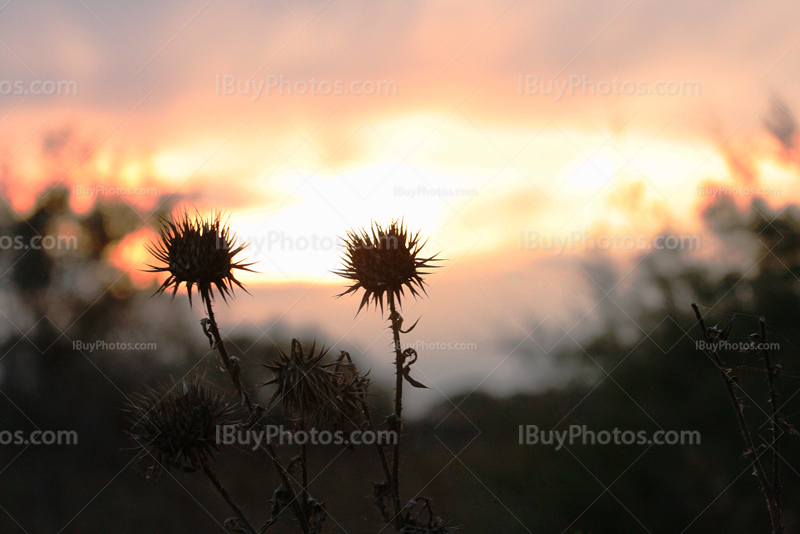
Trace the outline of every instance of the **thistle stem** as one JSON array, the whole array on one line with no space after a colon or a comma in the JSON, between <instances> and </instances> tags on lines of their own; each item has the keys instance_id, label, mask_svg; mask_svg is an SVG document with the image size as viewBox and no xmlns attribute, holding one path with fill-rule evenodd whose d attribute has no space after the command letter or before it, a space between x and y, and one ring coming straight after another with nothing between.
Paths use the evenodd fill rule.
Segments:
<instances>
[{"instance_id":1,"label":"thistle stem","mask_svg":"<svg viewBox=\"0 0 800 534\"><path fill-rule=\"evenodd\" d=\"M308 524L308 520L305 515L304 506L299 503L289 474L286 470L281 462L275 447L270 443L265 443L266 450L278 472L283 486L289 494L289 498L291 506L304 534L308 534L310 528Z\"/></svg>"},{"instance_id":2,"label":"thistle stem","mask_svg":"<svg viewBox=\"0 0 800 534\"><path fill-rule=\"evenodd\" d=\"M387 481L391 488L393 476L385 453L384 447L380 440L376 440L375 445L381 461ZM370 430L374 430L375 426L369 409L364 403L363 409L366 419L369 422Z\"/></svg>"},{"instance_id":3,"label":"thistle stem","mask_svg":"<svg viewBox=\"0 0 800 534\"><path fill-rule=\"evenodd\" d=\"M309 501L308 487L307 450L307 446L304 442L301 446L302 464L302 503L304 508L306 507Z\"/></svg>"},{"instance_id":4,"label":"thistle stem","mask_svg":"<svg viewBox=\"0 0 800 534\"><path fill-rule=\"evenodd\" d=\"M402 421L401 417L402 407L403 367L405 359L400 342L400 315L397 313L392 292L388 292L388 301L390 312L391 328L393 335L393 343L395 351L396 384L395 397L395 410L390 425L395 434L392 458L392 476L390 482L394 501L395 517L395 526L399 532L401 508L399 480L400 448L400 436L402 429Z\"/></svg>"},{"instance_id":5,"label":"thistle stem","mask_svg":"<svg viewBox=\"0 0 800 534\"><path fill-rule=\"evenodd\" d=\"M770 394L772 433L773 465L773 476L772 487L775 510L773 521L773 530L777 527L774 534L780 534L784 531L781 519L781 508L780 495L781 491L780 478L780 458L779 439L780 435L779 418L779 405L778 394L775 385L775 373L772 367L766 341L766 324L762 317L760 323L762 352L767 373L767 377Z\"/></svg>"},{"instance_id":6,"label":"thistle stem","mask_svg":"<svg viewBox=\"0 0 800 534\"><path fill-rule=\"evenodd\" d=\"M222 485L207 462L203 462L203 470L205 474L236 515L240 523L248 534L256 534L255 530L235 502Z\"/></svg>"},{"instance_id":7,"label":"thistle stem","mask_svg":"<svg viewBox=\"0 0 800 534\"><path fill-rule=\"evenodd\" d=\"M218 328L210 299L204 299L209 317L209 330L213 337L215 346L221 356L229 375L235 386L241 398L242 402L247 408L253 423L258 423L261 416L242 383L238 364L234 364L228 354ZM289 474L281 462L274 445L265 442L265 448L279 474L282 484L288 493L292 508L304 534L308 534L309 530L308 520L305 514L304 507L297 500L295 490Z\"/></svg>"},{"instance_id":8,"label":"thistle stem","mask_svg":"<svg viewBox=\"0 0 800 534\"><path fill-rule=\"evenodd\" d=\"M247 391L244 387L241 381L239 370L233 363L228 354L220 334L214 314L211 302L207 299L207 309L209 317L209 329L214 339L215 345L232 380L243 403L251 414L255 413L255 408Z\"/></svg>"},{"instance_id":9,"label":"thistle stem","mask_svg":"<svg viewBox=\"0 0 800 534\"><path fill-rule=\"evenodd\" d=\"M710 353L719 372L725 383L728 395L733 405L737 420L746 448L745 454L753 466L755 474L759 481L763 493L767 501L767 505L771 520L773 534L780 534L783 530L780 518L780 506L776 503L775 492L769 482L755 447L753 439L744 416L741 402L736 393L734 381L728 373L724 364L707 330L702 316L696 304L692 303L692 307L706 343L711 346Z\"/></svg>"}]
</instances>

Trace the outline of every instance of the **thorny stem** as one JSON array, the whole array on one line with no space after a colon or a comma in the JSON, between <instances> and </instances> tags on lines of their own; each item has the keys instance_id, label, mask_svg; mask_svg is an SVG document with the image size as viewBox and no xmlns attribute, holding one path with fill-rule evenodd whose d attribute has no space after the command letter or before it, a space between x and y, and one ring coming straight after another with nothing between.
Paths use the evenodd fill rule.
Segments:
<instances>
[{"instance_id":1,"label":"thorny stem","mask_svg":"<svg viewBox=\"0 0 800 534\"><path fill-rule=\"evenodd\" d=\"M218 328L210 299L203 299L207 304L207 310L209 318L209 328L214 340L214 345L218 350L229 375L242 399L242 403L247 407L252 422L258 422L260 415L249 394L241 382L239 366L232 361L228 354ZM268 442L264 446L274 465L277 470L283 486L288 493L292 508L304 534L309 532L308 520L305 515L304 508L298 501L289 474L281 462L274 445Z\"/></svg>"},{"instance_id":2,"label":"thorny stem","mask_svg":"<svg viewBox=\"0 0 800 534\"><path fill-rule=\"evenodd\" d=\"M209 319L209 328L214 338L214 344L218 351L243 403L247 408L250 414L256 414L255 419L259 418L248 392L243 386L240 376L240 371L230 358L228 354L220 334L210 300L206 300Z\"/></svg>"},{"instance_id":3,"label":"thorny stem","mask_svg":"<svg viewBox=\"0 0 800 534\"><path fill-rule=\"evenodd\" d=\"M265 447L268 454L272 460L274 465L279 473L281 480L283 486L287 492L292 508L304 534L308 534L310 528L308 525L308 520L305 515L304 506L298 502L289 474L284 467L273 444L266 442Z\"/></svg>"},{"instance_id":4,"label":"thorny stem","mask_svg":"<svg viewBox=\"0 0 800 534\"><path fill-rule=\"evenodd\" d=\"M779 439L781 431L779 425L779 404L778 395L775 385L775 372L772 367L766 342L766 324L763 318L760 321L762 352L767 373L767 377L770 393L770 402L772 410L771 422L772 426L773 470L773 484L772 488L776 511L775 509L778 530L774 531L778 534L783 533L783 526L781 520L781 510L780 495L781 491L780 478L780 460Z\"/></svg>"},{"instance_id":5,"label":"thorny stem","mask_svg":"<svg viewBox=\"0 0 800 534\"><path fill-rule=\"evenodd\" d=\"M387 481L391 488L392 484L392 475L383 445L380 440L376 440L375 445L379 455L384 471ZM370 426L370 430L374 430L375 427L368 406L364 403L363 410L366 418Z\"/></svg>"},{"instance_id":6,"label":"thorny stem","mask_svg":"<svg viewBox=\"0 0 800 534\"><path fill-rule=\"evenodd\" d=\"M309 501L308 488L308 480L307 457L307 447L305 443L301 444L302 466L302 500L303 506L306 506Z\"/></svg>"},{"instance_id":7,"label":"thorny stem","mask_svg":"<svg viewBox=\"0 0 800 534\"><path fill-rule=\"evenodd\" d=\"M776 502L774 491L768 480L758 455L750 432L743 414L743 406L736 394L734 381L727 371L718 353L715 345L708 334L704 321L696 304L691 303L706 343L711 347L710 352L719 371L725 383L728 394L733 406L746 448L745 454L753 466L755 474L759 480L762 491L766 498L772 526L773 534L780 534L782 530L779 506Z\"/></svg>"},{"instance_id":8,"label":"thorny stem","mask_svg":"<svg viewBox=\"0 0 800 534\"><path fill-rule=\"evenodd\" d=\"M391 328L393 335L393 343L395 351L396 385L395 396L395 410L390 424L395 435L392 458L392 476L390 482L394 501L395 517L395 526L399 531L401 507L399 485L400 439L402 428L402 421L401 417L402 407L403 368L405 357L401 349L400 338L401 321L400 316L396 311L393 294L388 291L388 301L390 312Z\"/></svg>"},{"instance_id":9,"label":"thorny stem","mask_svg":"<svg viewBox=\"0 0 800 534\"><path fill-rule=\"evenodd\" d=\"M207 462L203 462L202 466L205 474L236 515L239 521L248 534L256 534L256 532L235 502L222 485Z\"/></svg>"}]
</instances>

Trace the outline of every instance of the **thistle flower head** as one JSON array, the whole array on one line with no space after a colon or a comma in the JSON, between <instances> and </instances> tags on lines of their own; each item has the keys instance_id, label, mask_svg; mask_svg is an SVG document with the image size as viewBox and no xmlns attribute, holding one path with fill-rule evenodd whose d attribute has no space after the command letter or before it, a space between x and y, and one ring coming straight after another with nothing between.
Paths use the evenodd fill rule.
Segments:
<instances>
[{"instance_id":1,"label":"thistle flower head","mask_svg":"<svg viewBox=\"0 0 800 534\"><path fill-rule=\"evenodd\" d=\"M185 211L173 220L162 219L163 226L157 243L148 245L147 249L153 257L163 264L157 266L149 265L147 272L168 272L169 276L155 293L162 293L169 288L173 288L173 299L181 284L185 284L191 306L192 288L196 285L203 305L207 305L213 297L213 285L217 289L225 301L228 295L233 295L234 284L246 291L242 285L235 277L234 270L238 269L253 272L248 267L253 264L233 260L247 245L237 245L235 235L231 235L228 226L222 220L220 212L206 218L198 213L191 219Z\"/></svg>"},{"instance_id":2,"label":"thistle flower head","mask_svg":"<svg viewBox=\"0 0 800 534\"><path fill-rule=\"evenodd\" d=\"M399 308L406 288L414 297L418 296L420 290L425 293L423 276L429 274L425 269L436 268L431 262L438 261L435 256L425 258L418 256L426 241L421 241L420 233L410 233L402 221L394 220L386 228L373 222L370 231L363 230L359 233L349 229L345 243L344 268L333 272L343 277L352 280L353 284L338 297L364 289L364 294L357 313L372 300L376 307L384 308L384 299L395 302Z\"/></svg>"},{"instance_id":3,"label":"thistle flower head","mask_svg":"<svg viewBox=\"0 0 800 534\"><path fill-rule=\"evenodd\" d=\"M145 471L148 477L153 476L157 477L165 470L174 469L186 472L195 472L219 449L215 439L217 426L231 422L234 409L218 391L197 377L192 377L171 388L151 389L144 394L135 395L132 403L126 406L130 428L127 432L137 445L139 462L147 465Z\"/></svg>"},{"instance_id":4,"label":"thistle flower head","mask_svg":"<svg viewBox=\"0 0 800 534\"><path fill-rule=\"evenodd\" d=\"M337 360L327 364L322 361L328 352L323 348L317 355L313 344L307 354L298 340L293 339L290 356L281 350L277 361L263 365L274 373L274 378L260 386L276 384L277 388L267 404L271 407L279 402L285 416L295 419L299 427L334 430L353 430L359 428L364 420L363 408L365 403L370 380L360 374L345 351Z\"/></svg>"}]
</instances>

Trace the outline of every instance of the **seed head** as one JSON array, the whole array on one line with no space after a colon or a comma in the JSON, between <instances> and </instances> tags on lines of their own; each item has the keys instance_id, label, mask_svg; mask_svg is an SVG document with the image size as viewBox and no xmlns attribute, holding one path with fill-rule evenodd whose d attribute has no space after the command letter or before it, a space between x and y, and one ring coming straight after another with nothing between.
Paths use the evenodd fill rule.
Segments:
<instances>
[{"instance_id":1,"label":"seed head","mask_svg":"<svg viewBox=\"0 0 800 534\"><path fill-rule=\"evenodd\" d=\"M436 255L426 258L418 257L426 241L421 241L420 233L410 233L402 221L394 220L385 228L376 223L372 224L371 231L363 230L359 233L349 230L345 241L344 268L333 272L343 277L352 280L353 284L338 297L364 289L364 294L357 313L372 300L376 307L384 307L384 299L392 300L401 308L401 296L405 296L404 290L408 289L414 297L418 296L420 290L425 293L423 276L429 274L425 269L435 268Z\"/></svg>"},{"instance_id":2,"label":"seed head","mask_svg":"<svg viewBox=\"0 0 800 534\"><path fill-rule=\"evenodd\" d=\"M170 388L150 389L144 394L135 395L133 401L125 409L128 413L128 420L131 427L128 433L137 445L139 462L145 464L145 475L158 477L162 471L172 469L187 472L194 472L201 468L219 449L215 439L217 426L231 422L234 409L218 391L196 376Z\"/></svg>"},{"instance_id":3,"label":"seed head","mask_svg":"<svg viewBox=\"0 0 800 534\"><path fill-rule=\"evenodd\" d=\"M321 362L328 352L323 348L317 355L313 344L306 355L299 340L293 339L291 355L287 355L281 350L277 361L263 365L274 373L274 378L260 386L275 384L277 388L268 403L270 407L280 402L284 416L297 420L297 426L305 429L350 430L358 429L364 420L364 407L370 380L360 374L345 351L337 360L326 364Z\"/></svg>"},{"instance_id":4,"label":"seed head","mask_svg":"<svg viewBox=\"0 0 800 534\"><path fill-rule=\"evenodd\" d=\"M148 265L146 272L168 272L169 276L155 293L160 294L171 287L173 299L181 284L185 283L191 307L192 287L196 285L203 305L207 305L213 297L212 286L216 286L224 301L228 295L233 296L233 283L246 291L243 286L235 277L234 270L238 269L253 272L248 267L253 264L233 260L247 245L236 245L236 235L231 235L227 224L223 223L220 212L214 214L208 219L198 213L191 219L185 211L174 220L161 219L163 226L157 243L148 245L147 249L162 265Z\"/></svg>"}]
</instances>

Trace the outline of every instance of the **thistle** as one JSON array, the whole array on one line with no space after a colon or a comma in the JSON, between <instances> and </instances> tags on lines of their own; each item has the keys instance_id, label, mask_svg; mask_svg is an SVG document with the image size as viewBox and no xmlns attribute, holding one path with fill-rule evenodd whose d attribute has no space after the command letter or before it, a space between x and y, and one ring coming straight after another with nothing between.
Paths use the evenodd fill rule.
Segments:
<instances>
[{"instance_id":1,"label":"thistle","mask_svg":"<svg viewBox=\"0 0 800 534\"><path fill-rule=\"evenodd\" d=\"M212 214L211 218L205 218L198 213L191 219L185 211L174 220L161 219L163 224L158 241L147 246L147 251L163 264L159 266L149 265L147 272L166 272L170 275L155 292L160 294L172 287L174 297L182 283L186 286L191 307L192 288L196 285L204 306L211 302L214 285L225 301L227 296L233 296L234 284L246 291L244 287L235 277L235 269L254 272L248 268L251 264L233 260L248 244L237 245L235 235L231 235L228 226L224 224L220 213Z\"/></svg>"},{"instance_id":2,"label":"thistle","mask_svg":"<svg viewBox=\"0 0 800 534\"><path fill-rule=\"evenodd\" d=\"M413 387L426 388L423 384L410 377L411 366L417 361L417 352L411 348L402 350L400 340L400 333L408 333L416 326L416 322L408 329L402 330L403 318L397 309L402 307L401 299L407 288L414 298L426 293L423 276L430 273L424 269L435 268L436 255L429 257L420 257L421 250L427 241L422 241L419 233L410 233L402 221L394 220L385 228L373 222L370 231L348 231L345 243L344 268L333 272L353 281L352 285L338 297L363 289L364 293L357 314L372 300L376 308L380 305L382 313L385 302L390 312L389 320L395 355L395 389L394 412L387 420L389 429L395 433L396 438L392 446L391 470L382 449L378 448L387 479L375 487L380 489L373 499L387 522L391 522L398 532L411 528L408 532L449 532L445 526L432 520L423 528L403 514L400 496L400 438L403 424L402 415L403 381L408 381ZM393 512L388 511L387 500L393 505Z\"/></svg>"},{"instance_id":3,"label":"thistle","mask_svg":"<svg viewBox=\"0 0 800 534\"><path fill-rule=\"evenodd\" d=\"M351 430L359 428L364 420L364 411L369 381L365 376L361 376L353 363L345 360L346 352L332 363L322 363L328 351L324 349L315 354L315 344L306 353L298 340L293 339L290 356L281 350L277 361L263 365L274 373L274 378L260 386L277 385L275 391L268 403L270 407L279 402L285 415L296 420L298 427L334 430Z\"/></svg>"},{"instance_id":4,"label":"thistle","mask_svg":"<svg viewBox=\"0 0 800 534\"><path fill-rule=\"evenodd\" d=\"M126 407L131 428L128 432L137 445L139 462L147 464L145 471L148 477L157 477L165 470L174 469L185 472L194 472L202 469L219 449L215 439L216 427L230 422L234 411L219 392L197 377L193 377L172 388L151 389L144 394L135 395L133 402Z\"/></svg>"},{"instance_id":5,"label":"thistle","mask_svg":"<svg viewBox=\"0 0 800 534\"><path fill-rule=\"evenodd\" d=\"M219 212L206 219L199 214L191 219L185 211L174 220L160 219L164 222L157 244L152 243L146 248L162 265L150 266L149 272L168 272L169 276L155 293L160 294L171 287L173 299L182 283L186 286L191 307L192 288L196 285L208 317L201 320L204 335L209 339L211 348L217 350L221 361L236 389L241 405L247 409L250 418L244 425L248 428L258 425L264 409L253 402L242 378L242 370L239 358L229 355L216 320L213 308L213 286L227 303L227 296L233 296L234 285L247 292L235 276L235 269L253 272L249 267L253 263L243 263L234 259L248 245L236 243L236 236L231 234ZM161 459L170 467L178 467L189 471L201 468L217 490L235 513L236 517L226 522L233 530L256 534L255 530L217 478L208 461L216 447L210 437L214 437L215 425L211 425L213 417L207 416L199 438L187 415L182 419L177 413L178 409L170 404L167 415L154 422L145 422L144 431L134 434L142 449L142 456L153 454L159 467ZM304 534L309 534L310 518L296 497L289 471L283 465L273 445L268 443L264 447L279 475L285 493ZM158 408L157 398L152 395L137 399L145 411ZM161 437L162 427L172 431ZM205 432L210 426L212 433L209 437ZM157 471L158 467L152 466L150 471ZM227 415L225 410L216 416ZM182 442L182 432L187 432ZM173 399L172 404L180 404Z\"/></svg>"},{"instance_id":6,"label":"thistle","mask_svg":"<svg viewBox=\"0 0 800 534\"><path fill-rule=\"evenodd\" d=\"M237 245L235 235L231 235L228 226L222 222L221 213L215 213L208 219L197 213L192 220L185 211L177 220L161 219L164 224L157 244L151 243L146 249L164 266L153 266L145 272L168 272L169 276L154 294L160 294L172 286L174 298L181 284L185 283L191 307L192 288L196 284L203 305L209 317L201 321L204 333L210 341L212 348L217 348L222 363L234 382L241 400L251 413L253 421L260 416L241 382L238 359L230 357L225 348L214 314L212 303L214 285L227 303L226 296L233 296L234 283L247 293L243 285L235 278L234 269L255 272L248 268L251 264L233 260L247 245Z\"/></svg>"},{"instance_id":7,"label":"thistle","mask_svg":"<svg viewBox=\"0 0 800 534\"><path fill-rule=\"evenodd\" d=\"M343 277L353 281L352 285L338 297L364 289L364 294L357 313L371 301L383 310L385 299L396 302L397 306L401 308L401 298L407 288L414 297L425 292L423 276L429 274L425 269L437 267L430 262L438 261L436 255L426 258L418 256L426 241L421 241L419 231L415 234L409 232L403 221L394 220L385 228L377 223L372 224L371 231L363 230L359 233L349 230L345 241L344 268L333 272Z\"/></svg>"}]
</instances>

